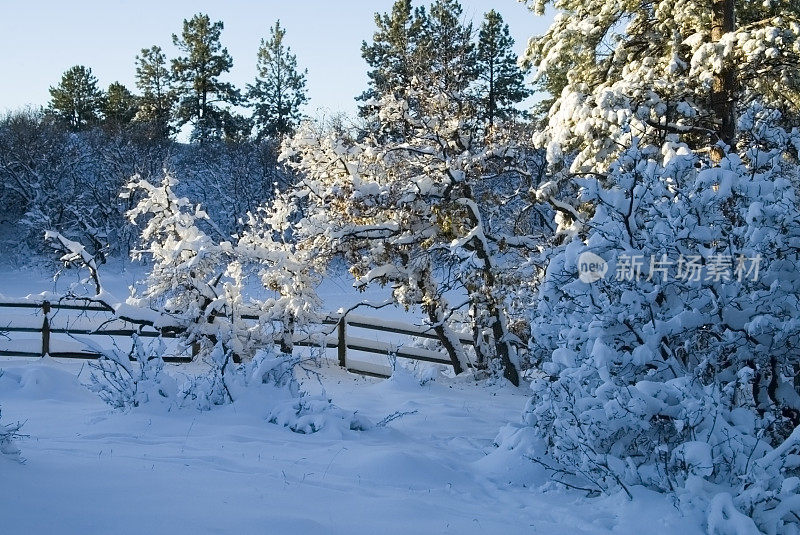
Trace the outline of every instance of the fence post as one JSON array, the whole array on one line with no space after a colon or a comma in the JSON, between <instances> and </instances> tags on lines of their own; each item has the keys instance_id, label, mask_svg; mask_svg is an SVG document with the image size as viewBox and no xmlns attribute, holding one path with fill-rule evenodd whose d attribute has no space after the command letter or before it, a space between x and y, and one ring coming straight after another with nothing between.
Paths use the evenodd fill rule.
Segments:
<instances>
[{"instance_id":1,"label":"fence post","mask_svg":"<svg viewBox=\"0 0 800 535\"><path fill-rule=\"evenodd\" d=\"M346 315L342 314L339 321L338 326L338 339L337 348L339 364L341 367L346 368L346 348Z\"/></svg>"},{"instance_id":2,"label":"fence post","mask_svg":"<svg viewBox=\"0 0 800 535\"><path fill-rule=\"evenodd\" d=\"M43 318L42 331L42 356L50 355L50 326L49 322L50 304L49 300L42 303Z\"/></svg>"},{"instance_id":3,"label":"fence post","mask_svg":"<svg viewBox=\"0 0 800 535\"><path fill-rule=\"evenodd\" d=\"M293 314L289 313L284 317L282 334L280 344L280 349L282 353L291 355L293 351L294 340L293 342L294 334L294 319Z\"/></svg>"}]
</instances>

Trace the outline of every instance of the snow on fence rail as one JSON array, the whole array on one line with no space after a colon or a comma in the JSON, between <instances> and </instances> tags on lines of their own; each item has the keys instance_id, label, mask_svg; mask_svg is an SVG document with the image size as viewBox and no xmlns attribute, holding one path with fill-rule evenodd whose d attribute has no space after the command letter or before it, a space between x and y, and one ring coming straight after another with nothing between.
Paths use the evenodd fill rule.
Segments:
<instances>
[{"instance_id":1,"label":"snow on fence rail","mask_svg":"<svg viewBox=\"0 0 800 535\"><path fill-rule=\"evenodd\" d=\"M161 325L157 327L148 323L138 323L117 318L100 318L86 316L88 312L114 314L113 309L100 303L92 302L58 300L12 299L4 298L0 303L0 333L41 333L41 347L34 347L29 340L8 340L8 344L0 345L0 356L38 356L48 355L59 358L95 359L100 357L99 352L86 350L81 344L72 349L57 348L51 339L51 334L80 335L95 335L130 338L135 334L141 337L177 338L183 331L182 327ZM387 367L348 359L348 350L448 365L452 365L450 359L441 352L417 347L406 347L386 342L348 335L348 327L428 339L439 339L432 329L406 323L347 313L343 314L329 314L321 321L321 325L333 327L330 332L306 334L300 333L296 334L293 341L295 345L303 347L324 347L337 349L338 363L350 371L369 375L388 376L390 372ZM26 309L40 311L41 316L2 313L3 310ZM166 362L192 362L193 356L172 355L163 357ZM473 341L466 337L460 337L460 342L465 345L473 345ZM259 320L257 316L243 315L242 320ZM75 315L53 313L62 310L80 313Z\"/></svg>"}]
</instances>

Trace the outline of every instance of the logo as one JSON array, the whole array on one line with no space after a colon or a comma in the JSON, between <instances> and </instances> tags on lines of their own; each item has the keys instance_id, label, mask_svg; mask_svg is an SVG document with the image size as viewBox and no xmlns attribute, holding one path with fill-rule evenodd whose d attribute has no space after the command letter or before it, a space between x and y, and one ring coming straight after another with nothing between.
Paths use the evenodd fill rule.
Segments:
<instances>
[{"instance_id":1,"label":"logo","mask_svg":"<svg viewBox=\"0 0 800 535\"><path fill-rule=\"evenodd\" d=\"M579 256L578 261L579 279L583 282L589 284L597 281L603 278L606 274L608 270L608 265L604 259L593 253L586 251Z\"/></svg>"}]
</instances>

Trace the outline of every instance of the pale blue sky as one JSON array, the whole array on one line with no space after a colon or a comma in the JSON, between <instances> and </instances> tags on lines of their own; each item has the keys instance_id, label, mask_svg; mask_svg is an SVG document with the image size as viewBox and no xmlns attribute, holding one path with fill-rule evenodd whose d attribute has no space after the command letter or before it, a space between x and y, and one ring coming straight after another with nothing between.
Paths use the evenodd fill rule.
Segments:
<instances>
[{"instance_id":1,"label":"pale blue sky","mask_svg":"<svg viewBox=\"0 0 800 535\"><path fill-rule=\"evenodd\" d=\"M360 55L361 41L370 39L374 29L374 12L388 12L394 0L345 0L337 2L326 0L263 1L233 0L227 1L191 0L72 0L22 1L0 0L0 111L46 104L49 99L49 86L57 84L62 73L72 65L81 64L91 67L103 88L117 80L134 90L134 58L141 49L156 44L163 46L169 58L175 56L170 34L180 32L183 19L201 11L226 24L221 39L234 59L234 68L227 79L241 88L255 76L255 58L260 39L268 35L269 28L278 17L287 31L287 39L302 67L308 68L308 87L311 101L306 113L317 116L323 110L352 112L355 108L353 98L366 87L366 67ZM518 53L522 52L529 36L543 32L549 21L533 14L515 0L462 0L466 15L474 19L478 25L483 13L493 8L500 12L510 26Z\"/></svg>"}]
</instances>

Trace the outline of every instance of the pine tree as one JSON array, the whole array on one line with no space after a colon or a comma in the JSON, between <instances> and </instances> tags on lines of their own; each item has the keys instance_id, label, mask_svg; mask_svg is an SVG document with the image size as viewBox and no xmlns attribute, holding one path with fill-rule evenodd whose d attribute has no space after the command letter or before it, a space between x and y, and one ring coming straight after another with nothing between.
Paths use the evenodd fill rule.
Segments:
<instances>
[{"instance_id":1,"label":"pine tree","mask_svg":"<svg viewBox=\"0 0 800 535\"><path fill-rule=\"evenodd\" d=\"M458 0L435 0L430 8L430 13L425 22L419 45L420 60L424 66L423 81L428 85L448 94L462 93L477 79L477 61L476 48L472 41L473 28L472 23L465 23L462 19L463 9Z\"/></svg>"},{"instance_id":2,"label":"pine tree","mask_svg":"<svg viewBox=\"0 0 800 535\"><path fill-rule=\"evenodd\" d=\"M221 139L228 142L239 143L243 143L249 139L253 128L253 120L249 117L243 115L232 111L222 110L220 126L221 132Z\"/></svg>"},{"instance_id":3,"label":"pine tree","mask_svg":"<svg viewBox=\"0 0 800 535\"><path fill-rule=\"evenodd\" d=\"M427 18L424 8L413 8L410 0L397 0L393 6L391 14L375 14L376 29L371 45L364 41L361 48L362 56L371 69L368 73L370 88L359 96L358 100L366 101L388 94L399 96L399 92L409 89L413 76L420 76L424 68L418 53L418 47Z\"/></svg>"},{"instance_id":4,"label":"pine tree","mask_svg":"<svg viewBox=\"0 0 800 535\"><path fill-rule=\"evenodd\" d=\"M269 42L262 39L258 52L257 68L258 74L253 85L248 85L247 97L254 109L253 117L257 132L258 139L267 138L279 139L292 132L297 126L301 118L300 108L308 102L305 87L307 70L298 70L296 56L291 53L291 48L284 44L285 30L280 25L280 21L276 21L275 26L271 28Z\"/></svg>"},{"instance_id":5,"label":"pine tree","mask_svg":"<svg viewBox=\"0 0 800 535\"><path fill-rule=\"evenodd\" d=\"M475 113L475 100L468 90L477 77L475 47L472 41L472 24L462 22L462 8L457 0L438 0L431 5L430 12L421 7L413 8L410 0L397 0L391 14L376 15L377 28L372 45L362 44L362 55L372 69L369 73L371 87L358 99L376 101L386 96L404 99L409 108L415 111L422 105L420 95L447 95L449 99L462 102L457 111L460 119L466 119ZM388 139L399 140L409 133L409 126L395 121L392 129L383 128L380 133ZM361 116L369 116L372 121L379 121L378 106L369 102L360 109ZM406 98L413 93L415 98Z\"/></svg>"},{"instance_id":6,"label":"pine tree","mask_svg":"<svg viewBox=\"0 0 800 535\"><path fill-rule=\"evenodd\" d=\"M509 28L498 12L492 10L485 14L479 33L477 64L481 86L481 114L490 129L496 120L505 120L521 114L514 106L530 95L530 90L525 87L523 73L517 64L517 57L513 50L514 41L510 34Z\"/></svg>"},{"instance_id":7,"label":"pine tree","mask_svg":"<svg viewBox=\"0 0 800 535\"><path fill-rule=\"evenodd\" d=\"M123 126L131 122L138 110L138 98L134 95L122 84L118 82L114 82L109 86L102 103L101 109L105 123L111 126Z\"/></svg>"},{"instance_id":8,"label":"pine tree","mask_svg":"<svg viewBox=\"0 0 800 535\"><path fill-rule=\"evenodd\" d=\"M49 112L73 131L79 131L96 124L99 120L103 98L103 93L97 86L97 80L92 73L92 69L79 65L72 67L64 73L58 86L50 88L51 100L49 104Z\"/></svg>"},{"instance_id":9,"label":"pine tree","mask_svg":"<svg viewBox=\"0 0 800 535\"><path fill-rule=\"evenodd\" d=\"M626 4L610 8L606 0L557 0L553 5L562 12L544 35L530 40L524 63L535 66L540 77L545 77L554 100L549 112L549 125L538 141L551 147L551 160L578 152L571 165L573 171L600 171L636 136L645 133L650 139L663 141L669 134L679 134L695 150L706 150L718 142L733 149L735 117L755 98L762 99L781 112L787 124L800 113L800 76L796 67L798 52L786 43L794 43L799 30L789 20L800 13L797 3L776 2L759 8L738 1L734 27L733 0L718 0L709 5L692 0L679 9L673 4ZM542 12L549 1L530 2L537 12Z\"/></svg>"},{"instance_id":10,"label":"pine tree","mask_svg":"<svg viewBox=\"0 0 800 535\"><path fill-rule=\"evenodd\" d=\"M239 93L232 84L221 81L220 77L232 69L233 61L226 48L222 47L220 37L224 24L220 21L212 23L208 15L198 14L189 20L184 20L181 36L173 34L173 43L184 55L172 60L171 66L173 83L178 101L176 116L178 127L191 123L193 127L192 138L202 143L212 138L221 137L223 125L231 113L224 106L236 105L240 98Z\"/></svg>"},{"instance_id":11,"label":"pine tree","mask_svg":"<svg viewBox=\"0 0 800 535\"><path fill-rule=\"evenodd\" d=\"M136 85L141 94L136 120L153 125L156 137L167 138L170 133L170 123L176 98L170 87L170 72L165 55L159 46L154 45L148 49L142 49L140 54L136 58Z\"/></svg>"}]
</instances>

